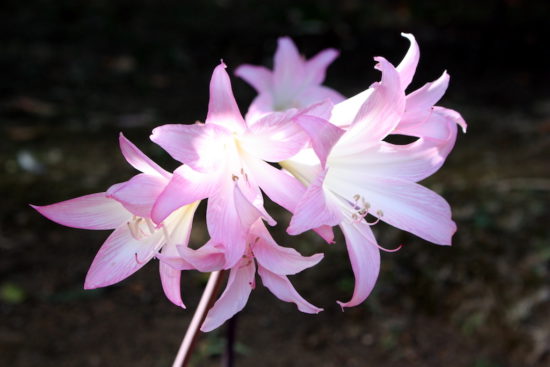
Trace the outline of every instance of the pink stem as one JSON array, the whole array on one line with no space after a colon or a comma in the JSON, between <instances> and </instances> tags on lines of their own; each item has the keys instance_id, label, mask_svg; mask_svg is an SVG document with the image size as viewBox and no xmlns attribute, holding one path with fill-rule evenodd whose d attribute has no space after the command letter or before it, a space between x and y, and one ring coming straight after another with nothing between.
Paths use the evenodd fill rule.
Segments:
<instances>
[{"instance_id":1,"label":"pink stem","mask_svg":"<svg viewBox=\"0 0 550 367\"><path fill-rule=\"evenodd\" d=\"M216 294L222 279L223 270L221 271L215 271L211 273L207 284L205 288L199 303L187 330L172 367L185 367L189 361L198 333L208 311L212 306L215 294Z\"/></svg>"}]
</instances>

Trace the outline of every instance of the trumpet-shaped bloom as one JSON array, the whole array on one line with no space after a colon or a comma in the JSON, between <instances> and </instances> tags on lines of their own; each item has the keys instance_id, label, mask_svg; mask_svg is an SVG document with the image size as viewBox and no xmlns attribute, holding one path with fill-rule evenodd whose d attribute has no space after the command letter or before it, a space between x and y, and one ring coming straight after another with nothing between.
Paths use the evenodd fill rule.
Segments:
<instances>
[{"instance_id":1,"label":"trumpet-shaped bloom","mask_svg":"<svg viewBox=\"0 0 550 367\"><path fill-rule=\"evenodd\" d=\"M446 74L436 82L430 83L406 97L404 91L411 79L418 60L418 48L412 36L406 35L411 41L411 47L402 63L396 68L383 58L377 58L377 67L382 73L382 79L366 91L335 106L329 121L343 130L331 136L316 134L315 130L309 131L313 141L325 142L324 153L317 160L310 149L283 163L283 167L293 174L308 186L305 194L298 204L288 229L289 234L298 234L316 226L326 225L331 226L340 225L346 238L347 246L356 281L355 289L352 299L340 305L346 307L357 305L365 299L373 288L379 269L379 247L369 227L381 220L436 244L449 245L456 226L452 220L450 207L443 198L416 182L429 176L438 170L454 145L457 123L466 126L459 114L451 110L433 106L443 94L448 82ZM413 144L395 145L383 141L388 136L397 133L420 137ZM366 222L369 214L375 218L375 222Z\"/></svg>"},{"instance_id":2,"label":"trumpet-shaped bloom","mask_svg":"<svg viewBox=\"0 0 550 367\"><path fill-rule=\"evenodd\" d=\"M283 37L278 39L278 47L275 54L273 72L263 66L243 65L237 68L235 74L246 81L257 90L258 94L250 106L246 117L247 121L254 121L268 113L275 111L282 111L293 108L304 108L325 99L329 99L335 104L345 99L342 95L334 90L321 85L325 78L326 69L338 55L338 50L328 49L322 51L309 60L305 60L299 53L295 45L289 37Z\"/></svg>"},{"instance_id":3,"label":"trumpet-shaped bloom","mask_svg":"<svg viewBox=\"0 0 550 367\"><path fill-rule=\"evenodd\" d=\"M141 172L128 181L114 185L106 192L92 194L45 206L32 206L39 212L51 220L63 225L76 228L100 230L114 229L98 252L86 276L84 288L91 289L111 285L123 280L137 271L156 255L160 251L169 256L177 253L176 245L186 245L188 241L193 217L198 201L178 209L157 226L152 222L150 215L151 209L158 196L168 183L172 175L151 160L121 134L119 139L121 150L128 163ZM160 272L163 288L167 297L175 304L184 307L180 291L180 272L165 264L160 263Z\"/></svg>"},{"instance_id":4,"label":"trumpet-shaped bloom","mask_svg":"<svg viewBox=\"0 0 550 367\"><path fill-rule=\"evenodd\" d=\"M208 197L207 222L210 239L205 248L223 249L224 260L209 271L236 267L246 252L246 244L250 227L260 216L272 225L276 223L264 209L260 187L272 200L292 211L304 190L296 180L287 174L269 165L265 161L276 162L292 157L307 143L307 136L299 125L293 122L297 110L268 114L249 127L239 111L232 92L229 77L225 70L225 64L215 67L210 87L210 100L208 113L205 124L199 123L192 125L165 125L154 129L151 139L162 147L174 158L185 164L176 170L172 178L153 207L152 218L158 224L179 207ZM331 241L331 231L321 233Z\"/></svg>"},{"instance_id":5,"label":"trumpet-shaped bloom","mask_svg":"<svg viewBox=\"0 0 550 367\"><path fill-rule=\"evenodd\" d=\"M274 240L260 218L252 224L248 233L245 253L231 269L225 290L209 312L201 328L205 332L215 329L244 308L251 292L255 287L255 279L256 267L263 284L278 298L284 301L295 303L300 311L307 313L317 313L323 310L311 304L301 297L290 282L287 276L295 274L315 265L324 257L321 253L306 257L301 255L295 249L279 246ZM211 271L218 267L223 261L223 249L208 245L206 245L196 250L192 250L186 247L179 247L181 257L170 257L162 256L161 260L178 270L199 269L203 271Z\"/></svg>"}]
</instances>

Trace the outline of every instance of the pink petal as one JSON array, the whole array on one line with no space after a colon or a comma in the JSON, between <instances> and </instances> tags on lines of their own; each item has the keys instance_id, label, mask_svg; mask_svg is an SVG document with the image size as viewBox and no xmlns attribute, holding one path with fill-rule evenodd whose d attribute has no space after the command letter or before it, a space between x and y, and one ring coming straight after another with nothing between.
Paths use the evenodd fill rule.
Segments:
<instances>
[{"instance_id":1,"label":"pink petal","mask_svg":"<svg viewBox=\"0 0 550 367\"><path fill-rule=\"evenodd\" d=\"M321 84L325 78L326 70L331 63L338 57L339 53L336 49L327 49L320 52L312 58L306 62L304 69L306 73L306 77L305 78L308 84Z\"/></svg>"},{"instance_id":2,"label":"pink petal","mask_svg":"<svg viewBox=\"0 0 550 367\"><path fill-rule=\"evenodd\" d=\"M168 179L170 178L170 174L153 161L148 157L131 142L120 133L119 138L119 142L121 151L128 163L138 170L144 173L152 175L159 175Z\"/></svg>"},{"instance_id":3,"label":"pink petal","mask_svg":"<svg viewBox=\"0 0 550 367\"><path fill-rule=\"evenodd\" d=\"M342 102L346 98L338 92L332 89L325 86L314 85L303 89L304 90L295 96L295 101L299 103L299 107L305 107L319 102L328 99L334 104Z\"/></svg>"},{"instance_id":4,"label":"pink petal","mask_svg":"<svg viewBox=\"0 0 550 367\"><path fill-rule=\"evenodd\" d=\"M201 331L206 332L215 329L244 308L251 292L255 285L255 266L253 260L246 258L240 261L230 272L226 288L223 293L208 313L206 319L201 327Z\"/></svg>"},{"instance_id":5,"label":"pink petal","mask_svg":"<svg viewBox=\"0 0 550 367\"><path fill-rule=\"evenodd\" d=\"M45 206L31 206L44 216L53 221L62 225L77 228L99 230L113 229L118 227L129 220L132 214L127 210L116 200L106 197L106 193L96 193Z\"/></svg>"},{"instance_id":6,"label":"pink petal","mask_svg":"<svg viewBox=\"0 0 550 367\"><path fill-rule=\"evenodd\" d=\"M216 243L221 244L224 248L226 259L226 264L224 268L230 268L234 266L244 254L246 247L246 237L248 232L248 228L244 228L240 218L240 214L237 210L236 204L234 198L234 187L232 183L228 185L224 184L216 195L209 198L207 208L207 225L212 241Z\"/></svg>"},{"instance_id":7,"label":"pink petal","mask_svg":"<svg viewBox=\"0 0 550 367\"><path fill-rule=\"evenodd\" d=\"M353 307L363 302L371 292L376 282L380 268L380 252L375 239L370 228L365 222L355 223L346 220L342 222L340 226L346 239L346 244L355 279L355 284L353 296L348 302L342 302L338 301L341 307Z\"/></svg>"},{"instance_id":8,"label":"pink petal","mask_svg":"<svg viewBox=\"0 0 550 367\"><path fill-rule=\"evenodd\" d=\"M310 138L312 147L319 159L323 168L325 167L327 158L333 146L340 138L345 131L323 119L312 116L301 115L296 118L296 122L306 133Z\"/></svg>"},{"instance_id":9,"label":"pink petal","mask_svg":"<svg viewBox=\"0 0 550 367\"><path fill-rule=\"evenodd\" d=\"M167 184L169 180L163 176L146 174L141 173L133 177L128 181L122 184L118 184L110 188L107 192L107 196L116 200L120 203L133 214L140 217L151 218L151 210L156 200Z\"/></svg>"},{"instance_id":10,"label":"pink petal","mask_svg":"<svg viewBox=\"0 0 550 367\"><path fill-rule=\"evenodd\" d=\"M250 241L253 253L259 265L260 265L272 272L281 275L292 275L315 265L322 260L324 255L320 253L307 257L300 254L295 249L280 246L275 242L262 222L258 221L251 230L250 237Z\"/></svg>"},{"instance_id":11,"label":"pink petal","mask_svg":"<svg viewBox=\"0 0 550 367\"><path fill-rule=\"evenodd\" d=\"M243 131L246 125L236 102L233 94L229 77L225 70L226 66L223 62L214 69L210 85L210 97L206 124L214 124L222 126L235 131Z\"/></svg>"},{"instance_id":12,"label":"pink petal","mask_svg":"<svg viewBox=\"0 0 550 367\"><path fill-rule=\"evenodd\" d=\"M342 101L338 103L333 107L329 121L333 124L342 128L350 126L359 112L364 103L370 98L373 93L375 89L371 87L360 93L359 93L352 97Z\"/></svg>"},{"instance_id":13,"label":"pink petal","mask_svg":"<svg viewBox=\"0 0 550 367\"><path fill-rule=\"evenodd\" d=\"M296 235L304 232L310 229L319 227L324 225L333 226L339 224L342 218L341 210L338 208L330 194L323 189L323 182L328 170L324 170L310 185L307 189L303 197L297 205L289 226L286 232L292 235Z\"/></svg>"},{"instance_id":14,"label":"pink petal","mask_svg":"<svg viewBox=\"0 0 550 367\"><path fill-rule=\"evenodd\" d=\"M239 139L240 146L251 155L266 161L275 162L279 162L289 158L296 154L307 143L307 137L299 126L297 126L293 119L296 114L295 109L294 111L269 113L254 123Z\"/></svg>"},{"instance_id":15,"label":"pink petal","mask_svg":"<svg viewBox=\"0 0 550 367\"><path fill-rule=\"evenodd\" d=\"M254 99L250 105L245 117L246 122L249 127L266 115L273 112L273 96L271 92L262 92Z\"/></svg>"},{"instance_id":16,"label":"pink petal","mask_svg":"<svg viewBox=\"0 0 550 367\"><path fill-rule=\"evenodd\" d=\"M282 101L288 99L288 94L294 94L295 88L303 83L304 73L304 60L300 55L295 45L291 39L287 37L278 38L278 47L275 54L274 59L273 84L276 101Z\"/></svg>"},{"instance_id":17,"label":"pink petal","mask_svg":"<svg viewBox=\"0 0 550 367\"><path fill-rule=\"evenodd\" d=\"M375 58L379 62L376 67L382 71L382 81L374 86L372 93L361 107L356 116L351 127L340 139L333 149L332 154L342 158L359 154L363 154L364 150L375 144L376 144L392 132L399 122L403 114L405 103L405 97L403 92L400 88L399 79L397 72L393 66L383 58Z\"/></svg>"},{"instance_id":18,"label":"pink petal","mask_svg":"<svg viewBox=\"0 0 550 367\"><path fill-rule=\"evenodd\" d=\"M238 184L235 184L234 193L233 191L235 207L239 217L241 225L243 229L247 229L251 227L258 219L262 217L262 212L251 203L247 197L245 197Z\"/></svg>"},{"instance_id":19,"label":"pink petal","mask_svg":"<svg viewBox=\"0 0 550 367\"><path fill-rule=\"evenodd\" d=\"M286 302L292 302L296 304L299 310L305 313L316 314L324 310L311 304L299 295L286 276L273 273L259 265L258 267L258 273L262 279L262 283L279 299Z\"/></svg>"},{"instance_id":20,"label":"pink petal","mask_svg":"<svg viewBox=\"0 0 550 367\"><path fill-rule=\"evenodd\" d=\"M175 170L172 178L158 197L152 209L151 218L155 223L160 224L173 212L181 207L206 198L214 194L218 187L218 179L215 175L204 173L194 171L187 166L184 165Z\"/></svg>"},{"instance_id":21,"label":"pink petal","mask_svg":"<svg viewBox=\"0 0 550 367\"><path fill-rule=\"evenodd\" d=\"M401 87L404 91L408 87L414 76L419 60L420 55L419 48L414 36L412 34L402 33L400 34L409 40L410 46L405 56L401 62L396 68L399 74L401 82Z\"/></svg>"},{"instance_id":22,"label":"pink petal","mask_svg":"<svg viewBox=\"0 0 550 367\"><path fill-rule=\"evenodd\" d=\"M202 272L210 272L223 269L225 262L225 255L223 246L214 242L211 240L197 250L191 249L185 246L177 246L182 261L176 262L176 259L166 259L169 265L177 269L185 270L189 270L187 263L192 266L192 268ZM164 262L165 259L161 258Z\"/></svg>"},{"instance_id":23,"label":"pink petal","mask_svg":"<svg viewBox=\"0 0 550 367\"><path fill-rule=\"evenodd\" d=\"M258 159L248 158L246 162L256 182L269 198L282 207L293 213L298 202L307 189L295 178L286 172L276 168Z\"/></svg>"},{"instance_id":24,"label":"pink petal","mask_svg":"<svg viewBox=\"0 0 550 367\"><path fill-rule=\"evenodd\" d=\"M128 226L124 225L116 229L108 238L97 253L87 274L84 287L86 289L91 289L108 286L116 283L128 277L145 265L155 254L163 243L163 236L162 231L158 231L140 240L134 238Z\"/></svg>"},{"instance_id":25,"label":"pink petal","mask_svg":"<svg viewBox=\"0 0 550 367\"><path fill-rule=\"evenodd\" d=\"M230 136L230 132L221 126L197 123L192 125L171 124L158 127L154 129L150 138L154 142L159 145L171 155L175 159L190 166L197 171L206 172L218 170L221 163L220 156L224 155L224 143Z\"/></svg>"},{"instance_id":26,"label":"pink petal","mask_svg":"<svg viewBox=\"0 0 550 367\"><path fill-rule=\"evenodd\" d=\"M272 87L272 81L273 77L272 72L268 69L262 66L244 65L240 65L235 71L235 75L243 79L253 87L259 93L261 93L270 90Z\"/></svg>"},{"instance_id":27,"label":"pink petal","mask_svg":"<svg viewBox=\"0 0 550 367\"><path fill-rule=\"evenodd\" d=\"M427 119L431 113L431 109L443 96L449 84L449 76L445 71L435 82L427 83L422 87L407 95L405 112L398 128L400 127L423 122Z\"/></svg>"},{"instance_id":28,"label":"pink petal","mask_svg":"<svg viewBox=\"0 0 550 367\"><path fill-rule=\"evenodd\" d=\"M181 275L181 271L175 269L169 265L159 262L159 269L161 280L162 287L165 294L168 299L177 306L184 308L186 308L182 300L181 295L181 287L180 283Z\"/></svg>"}]
</instances>

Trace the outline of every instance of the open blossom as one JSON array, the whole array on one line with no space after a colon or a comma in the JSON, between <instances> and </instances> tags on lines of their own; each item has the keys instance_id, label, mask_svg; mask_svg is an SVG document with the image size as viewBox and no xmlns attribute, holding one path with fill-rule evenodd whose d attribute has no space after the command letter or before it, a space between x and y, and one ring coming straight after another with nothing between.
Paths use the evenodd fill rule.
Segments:
<instances>
[{"instance_id":1,"label":"open blossom","mask_svg":"<svg viewBox=\"0 0 550 367\"><path fill-rule=\"evenodd\" d=\"M324 80L327 67L338 55L338 51L331 49L323 50L309 60L305 60L299 53L295 45L289 37L283 37L278 40L278 47L275 54L273 72L262 66L242 65L235 70L236 75L244 79L256 89L258 94L250 106L246 117L246 121L254 121L268 113L275 111L282 111L292 108L304 108L325 99L330 99L334 104L341 101L345 98L334 90L321 85Z\"/></svg>"},{"instance_id":2,"label":"open blossom","mask_svg":"<svg viewBox=\"0 0 550 367\"><path fill-rule=\"evenodd\" d=\"M141 172L128 181L114 185L106 192L92 194L45 206L32 206L40 213L53 221L66 226L85 229L102 230L114 229L113 233L106 240L98 252L86 276L84 289L92 289L111 285L123 280L137 271L156 255L160 251L167 256L177 254L176 244L183 245L188 243L194 213L199 201L192 203L179 209L157 226L152 221L150 215L151 209L158 196L169 181L172 175L151 160L121 134L119 139L121 150L128 163ZM180 291L180 272L165 264L160 263L160 272L163 288L167 297L175 304L184 307Z\"/></svg>"},{"instance_id":3,"label":"open blossom","mask_svg":"<svg viewBox=\"0 0 550 367\"><path fill-rule=\"evenodd\" d=\"M320 225L340 225L346 238L346 243L356 281L354 293L350 301L340 304L344 307L354 306L362 302L370 293L378 276L380 260L378 245L369 227L381 220L436 244L449 245L456 229L448 203L436 193L416 183L434 173L440 168L455 142L457 124L466 125L459 114L455 111L433 106L443 94L447 86L448 78L446 74L435 82L428 84L406 97L404 91L411 79L418 60L418 48L412 36L407 35L411 42L411 48L401 65L397 69L383 58L377 58L377 67L382 73L382 79L366 91L334 107L330 121L341 128L334 127L334 134L322 135L312 128L309 132L313 139L324 143L325 149L315 157L310 149L281 164L308 186L307 190L297 207L288 229L289 234L297 234ZM387 136L397 133L420 137L413 144L396 145L383 141ZM316 123L317 118L304 116L302 123ZM368 213L375 218L374 224L366 221Z\"/></svg>"},{"instance_id":4,"label":"open blossom","mask_svg":"<svg viewBox=\"0 0 550 367\"><path fill-rule=\"evenodd\" d=\"M231 85L223 63L215 68L211 82L208 114L205 122L192 125L164 125L154 129L151 139L165 149L171 156L184 164L174 172L173 177L158 198L152 210L152 218L155 223L160 223L175 210L198 200L207 199L207 225L210 236L209 242L195 250L184 247L179 248L179 256L172 257L160 256L162 261L180 270L195 269L204 272L231 268L230 282L219 301L225 306L214 307L210 314L210 320L217 326L244 306L248 293L242 293L241 281L246 273L248 281L254 273L253 256L257 258L260 276L275 279L264 269L269 269L257 255L253 247L264 248L267 242L274 244L263 224L262 219L274 226L275 222L264 209L261 189L276 202L293 211L298 199L291 191L295 188L298 193L305 191L295 179L265 162L276 162L290 158L303 148L307 140L307 134L291 120L297 115L295 110L269 114L249 126L240 113L232 93ZM294 252L292 257L280 257L270 261L275 267L296 266L306 261ZM273 291L282 300L305 304L292 288L292 292ZM289 273L276 273L280 283L292 287L286 278ZM332 231L319 230L328 240L332 240ZM315 263L321 259L317 254ZM308 267L314 264L308 261Z\"/></svg>"}]
</instances>

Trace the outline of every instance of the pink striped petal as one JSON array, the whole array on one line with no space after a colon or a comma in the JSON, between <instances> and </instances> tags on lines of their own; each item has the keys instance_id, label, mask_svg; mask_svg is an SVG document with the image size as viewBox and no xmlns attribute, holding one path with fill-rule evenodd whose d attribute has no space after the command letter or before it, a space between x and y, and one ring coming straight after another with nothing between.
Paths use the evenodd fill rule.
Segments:
<instances>
[{"instance_id":1,"label":"pink striped petal","mask_svg":"<svg viewBox=\"0 0 550 367\"><path fill-rule=\"evenodd\" d=\"M220 164L220 158L224 153L224 143L230 136L230 132L221 126L197 123L192 125L172 124L160 126L154 129L150 138L154 142L159 145L175 159L185 164L187 164L195 170L203 172L209 172L219 169Z\"/></svg>"},{"instance_id":2,"label":"pink striped petal","mask_svg":"<svg viewBox=\"0 0 550 367\"><path fill-rule=\"evenodd\" d=\"M403 92L400 87L399 77L394 67L383 58L375 58L379 62L376 67L382 71L382 81L372 87L374 89L372 93L361 107L356 116L351 127L340 139L332 150L331 157L334 155L343 159L349 156L361 154L371 146L377 144L384 138L394 130L402 117L405 104L405 97Z\"/></svg>"},{"instance_id":3,"label":"pink striped petal","mask_svg":"<svg viewBox=\"0 0 550 367\"><path fill-rule=\"evenodd\" d=\"M399 74L401 82L401 87L404 91L408 86L413 78L419 61L420 53L418 45L415 38L412 34L402 33L400 34L409 40L410 46L405 56L401 62L396 68Z\"/></svg>"},{"instance_id":4,"label":"pink striped petal","mask_svg":"<svg viewBox=\"0 0 550 367\"><path fill-rule=\"evenodd\" d=\"M299 234L311 229L325 225L332 226L339 224L342 218L341 210L335 203L333 198L327 195L332 195L323 189L323 182L328 170L324 170L310 185L307 189L303 197L297 205L295 212L287 229L287 233L294 235Z\"/></svg>"},{"instance_id":5,"label":"pink striped petal","mask_svg":"<svg viewBox=\"0 0 550 367\"><path fill-rule=\"evenodd\" d=\"M324 310L311 304L299 295L286 276L273 273L259 265L258 268L258 273L262 279L262 283L278 298L283 301L295 303L300 311L311 314L316 314Z\"/></svg>"},{"instance_id":6,"label":"pink striped petal","mask_svg":"<svg viewBox=\"0 0 550 367\"><path fill-rule=\"evenodd\" d=\"M136 239L131 232L128 226L125 225L118 228L109 236L96 255L87 274L84 287L86 289L92 289L111 285L123 280L134 273L147 263L155 254L163 243L163 236L162 231L158 231L142 239Z\"/></svg>"},{"instance_id":7,"label":"pink striped petal","mask_svg":"<svg viewBox=\"0 0 550 367\"><path fill-rule=\"evenodd\" d=\"M152 209L151 218L155 223L160 224L173 212L181 207L206 198L212 195L217 191L218 185L218 181L217 176L210 174L202 173L194 171L187 166L184 165L175 170L172 178L158 197Z\"/></svg>"},{"instance_id":8,"label":"pink striped petal","mask_svg":"<svg viewBox=\"0 0 550 367\"><path fill-rule=\"evenodd\" d=\"M121 151L127 162L135 168L140 171L147 174L154 175L159 175L168 179L170 178L170 174L153 161L148 157L131 142L120 132L119 138L119 142Z\"/></svg>"},{"instance_id":9,"label":"pink striped petal","mask_svg":"<svg viewBox=\"0 0 550 367\"><path fill-rule=\"evenodd\" d=\"M168 183L168 179L163 176L146 174L141 173L135 176L125 183L114 185L107 192L107 196L114 199L120 203L133 214L140 217L151 218L151 211L154 204L160 194L164 189Z\"/></svg>"},{"instance_id":10,"label":"pink striped petal","mask_svg":"<svg viewBox=\"0 0 550 367\"><path fill-rule=\"evenodd\" d=\"M313 148L321 163L321 165L324 169L327 158L332 148L344 133L345 131L323 119L312 116L305 115L301 115L296 118L296 122L306 133L309 137Z\"/></svg>"},{"instance_id":11,"label":"pink striped petal","mask_svg":"<svg viewBox=\"0 0 550 367\"><path fill-rule=\"evenodd\" d=\"M253 260L246 258L239 261L241 262L231 269L226 287L223 293L208 313L206 319L201 327L201 331L207 332L217 328L244 308L252 290L255 286L255 265Z\"/></svg>"},{"instance_id":12,"label":"pink striped petal","mask_svg":"<svg viewBox=\"0 0 550 367\"><path fill-rule=\"evenodd\" d=\"M115 200L107 197L105 193L96 193L80 197L45 206L38 206L30 205L41 214L55 222L70 227L97 230L104 230L117 228L131 218L132 214L119 203Z\"/></svg>"},{"instance_id":13,"label":"pink striped petal","mask_svg":"<svg viewBox=\"0 0 550 367\"><path fill-rule=\"evenodd\" d=\"M423 123L428 119L432 111L432 107L442 98L449 84L449 75L445 72L438 78L438 79L431 83L427 83L422 87L407 95L405 112L401 121L398 127L406 126L412 124Z\"/></svg>"},{"instance_id":14,"label":"pink striped petal","mask_svg":"<svg viewBox=\"0 0 550 367\"><path fill-rule=\"evenodd\" d=\"M296 95L295 101L300 103L298 107L305 107L319 102L328 99L334 104L342 102L346 98L338 92L332 89L325 86L315 85L311 85L311 86L304 88L303 91Z\"/></svg>"},{"instance_id":15,"label":"pink striped petal","mask_svg":"<svg viewBox=\"0 0 550 367\"><path fill-rule=\"evenodd\" d=\"M191 265L192 268L202 272L210 272L223 269L225 262L225 250L222 245L211 240L197 250L189 248L186 246L177 246L179 254L182 260L178 263L176 259L166 259L168 264L177 269L188 270L187 264Z\"/></svg>"},{"instance_id":16,"label":"pink striped petal","mask_svg":"<svg viewBox=\"0 0 550 367\"><path fill-rule=\"evenodd\" d=\"M280 246L275 242L262 222L258 221L252 229L250 234L252 247L253 252L258 264L272 272L281 275L293 275L315 265L322 260L324 255L320 253L307 257L300 254L295 249Z\"/></svg>"},{"instance_id":17,"label":"pink striped petal","mask_svg":"<svg viewBox=\"0 0 550 367\"><path fill-rule=\"evenodd\" d=\"M206 124L214 124L219 125L231 130L241 132L246 128L245 122L240 112L232 91L231 83L227 73L225 70L226 66L223 62L214 69L210 85L210 97Z\"/></svg>"},{"instance_id":18,"label":"pink striped petal","mask_svg":"<svg viewBox=\"0 0 550 367\"><path fill-rule=\"evenodd\" d=\"M270 70L262 66L255 66L245 64L247 65L242 65L237 68L234 73L237 76L243 79L253 87L259 93L269 91L272 87L273 76Z\"/></svg>"},{"instance_id":19,"label":"pink striped petal","mask_svg":"<svg viewBox=\"0 0 550 367\"><path fill-rule=\"evenodd\" d=\"M342 307L352 307L361 303L368 297L375 285L380 269L380 252L373 234L369 226L365 222L357 223L353 223L345 219L340 225L346 240L346 244L355 279L355 284L352 298L347 302L337 302Z\"/></svg>"},{"instance_id":20,"label":"pink striped petal","mask_svg":"<svg viewBox=\"0 0 550 367\"><path fill-rule=\"evenodd\" d=\"M169 265L159 262L159 269L162 287L166 297L174 304L185 309L186 308L181 297L181 286L180 282L181 278L181 271L175 269Z\"/></svg>"}]
</instances>

